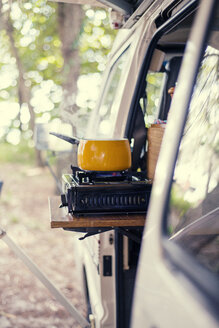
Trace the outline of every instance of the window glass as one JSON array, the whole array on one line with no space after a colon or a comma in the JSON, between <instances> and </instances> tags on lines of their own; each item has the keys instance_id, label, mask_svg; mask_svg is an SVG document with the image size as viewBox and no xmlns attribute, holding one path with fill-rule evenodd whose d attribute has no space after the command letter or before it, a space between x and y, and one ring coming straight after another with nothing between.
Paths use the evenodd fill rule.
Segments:
<instances>
[{"instance_id":1,"label":"window glass","mask_svg":"<svg viewBox=\"0 0 219 328\"><path fill-rule=\"evenodd\" d=\"M153 72L149 71L146 78L146 90L145 99L144 97L140 99L140 104L142 109L145 114L145 120L146 126L148 126L153 123L158 116L158 112L161 94L162 89L163 85L164 73L160 72Z\"/></svg>"},{"instance_id":2,"label":"window glass","mask_svg":"<svg viewBox=\"0 0 219 328\"><path fill-rule=\"evenodd\" d=\"M168 232L172 241L176 242L198 259L204 266L215 273L219 273L219 183L219 80L219 45L217 41L218 32L214 30L210 43L206 48L204 56L200 66L189 109L189 113L181 143L174 173L168 218Z\"/></svg>"},{"instance_id":3,"label":"window glass","mask_svg":"<svg viewBox=\"0 0 219 328\"><path fill-rule=\"evenodd\" d=\"M116 122L117 112L119 108L117 105L120 100L121 93L117 91L121 90L121 85L123 82L123 77L124 69L126 65L129 51L129 47L118 59L113 66L110 73L108 78L107 83L104 94L98 112L98 119L99 119L97 131L97 137L111 137L111 133L113 132L113 128Z\"/></svg>"}]
</instances>

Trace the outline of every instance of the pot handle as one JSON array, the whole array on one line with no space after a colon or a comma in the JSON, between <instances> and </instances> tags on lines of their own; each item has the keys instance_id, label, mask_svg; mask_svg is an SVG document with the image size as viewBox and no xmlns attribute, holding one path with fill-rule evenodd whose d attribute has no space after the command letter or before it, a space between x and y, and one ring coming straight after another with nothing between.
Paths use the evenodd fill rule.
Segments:
<instances>
[{"instance_id":1,"label":"pot handle","mask_svg":"<svg viewBox=\"0 0 219 328\"><path fill-rule=\"evenodd\" d=\"M80 142L80 140L79 139L75 137L73 138L68 136L53 132L48 133L55 136L56 136L56 137L64 140L72 144L79 144Z\"/></svg>"}]
</instances>

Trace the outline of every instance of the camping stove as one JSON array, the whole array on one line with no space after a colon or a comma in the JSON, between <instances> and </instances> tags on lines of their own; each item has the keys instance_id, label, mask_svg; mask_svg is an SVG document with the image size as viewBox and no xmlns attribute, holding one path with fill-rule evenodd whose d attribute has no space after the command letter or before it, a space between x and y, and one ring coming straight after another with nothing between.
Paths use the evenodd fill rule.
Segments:
<instances>
[{"instance_id":1,"label":"camping stove","mask_svg":"<svg viewBox=\"0 0 219 328\"><path fill-rule=\"evenodd\" d=\"M136 173L124 172L91 172L83 171L77 168L72 167L73 174L63 174L64 190L66 191L61 196L61 203L60 207L68 206L68 212L72 214L95 214L126 213L145 213L148 206L151 189L151 183L138 174Z\"/></svg>"}]
</instances>

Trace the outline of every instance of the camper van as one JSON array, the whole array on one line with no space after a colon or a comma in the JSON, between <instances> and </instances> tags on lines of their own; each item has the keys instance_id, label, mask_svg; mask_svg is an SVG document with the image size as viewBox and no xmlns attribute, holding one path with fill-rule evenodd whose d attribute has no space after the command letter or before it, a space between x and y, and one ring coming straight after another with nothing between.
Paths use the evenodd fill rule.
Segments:
<instances>
[{"instance_id":1,"label":"camper van","mask_svg":"<svg viewBox=\"0 0 219 328\"><path fill-rule=\"evenodd\" d=\"M107 197L102 200L113 208L107 207L108 214L99 217L98 226L81 228L65 227L66 230L79 231L74 238L77 255L77 262L87 304L88 315L91 314L96 328L156 328L201 328L218 328L219 284L218 276L219 270L218 234L219 230L219 147L219 75L219 10L218 1L210 0L137 0L99 0L112 9L112 26L119 29L104 75L98 103L90 118L85 137L87 139L121 140L127 138L130 144L132 160L132 165L129 171L133 179L140 177L151 186L146 212L137 211L127 218L127 226L122 219L129 214L117 214ZM132 196L126 194L123 198L124 205ZM84 202L88 203L89 197L97 197L90 192ZM119 189L114 188L115 198L119 193ZM107 224L110 215L115 221ZM132 202L138 202L134 196ZM82 236L80 241L76 236Z\"/></svg>"}]
</instances>

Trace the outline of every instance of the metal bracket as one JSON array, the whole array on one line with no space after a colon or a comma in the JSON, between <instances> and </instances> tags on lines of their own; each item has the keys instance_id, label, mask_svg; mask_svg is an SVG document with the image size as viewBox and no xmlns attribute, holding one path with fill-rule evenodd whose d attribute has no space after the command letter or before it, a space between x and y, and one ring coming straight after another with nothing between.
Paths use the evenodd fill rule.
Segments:
<instances>
[{"instance_id":1,"label":"metal bracket","mask_svg":"<svg viewBox=\"0 0 219 328\"><path fill-rule=\"evenodd\" d=\"M81 228L62 228L67 231L78 232L83 232L86 234L82 237L78 238L80 240L84 240L84 239L94 235L98 234L108 231L115 229L112 227L108 228L83 228L85 229Z\"/></svg>"},{"instance_id":2,"label":"metal bracket","mask_svg":"<svg viewBox=\"0 0 219 328\"><path fill-rule=\"evenodd\" d=\"M111 230L113 229L111 228L107 229L100 229L96 232L89 232L84 235L84 236L79 238L79 240L83 240L88 237L98 234Z\"/></svg>"},{"instance_id":3,"label":"metal bracket","mask_svg":"<svg viewBox=\"0 0 219 328\"><path fill-rule=\"evenodd\" d=\"M137 243L141 244L141 238L134 234L135 233L130 232L130 227L111 227L107 228L62 228L67 231L86 233L85 234L83 237L77 238L80 240L84 240L84 239L94 235L106 232L106 231L115 230L131 239ZM136 227L131 229L137 229L143 231L143 227Z\"/></svg>"},{"instance_id":4,"label":"metal bracket","mask_svg":"<svg viewBox=\"0 0 219 328\"><path fill-rule=\"evenodd\" d=\"M133 233L131 232L127 229L119 227L120 228L116 228L117 231L123 235L124 235L131 239L137 243L139 243L140 245L141 241L141 238L137 236ZM143 227L140 227L138 228L143 230Z\"/></svg>"}]
</instances>

